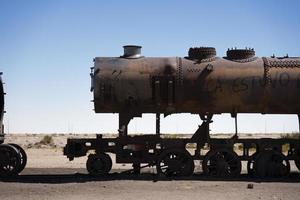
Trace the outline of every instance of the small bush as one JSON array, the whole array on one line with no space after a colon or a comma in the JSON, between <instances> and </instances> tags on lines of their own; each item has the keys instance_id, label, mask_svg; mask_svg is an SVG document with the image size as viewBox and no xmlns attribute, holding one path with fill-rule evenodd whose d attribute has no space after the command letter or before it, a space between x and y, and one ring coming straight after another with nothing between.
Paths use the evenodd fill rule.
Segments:
<instances>
[{"instance_id":1,"label":"small bush","mask_svg":"<svg viewBox=\"0 0 300 200\"><path fill-rule=\"evenodd\" d=\"M40 142L40 144L47 145L53 144L53 140L52 136L47 135L45 136L44 136Z\"/></svg>"}]
</instances>

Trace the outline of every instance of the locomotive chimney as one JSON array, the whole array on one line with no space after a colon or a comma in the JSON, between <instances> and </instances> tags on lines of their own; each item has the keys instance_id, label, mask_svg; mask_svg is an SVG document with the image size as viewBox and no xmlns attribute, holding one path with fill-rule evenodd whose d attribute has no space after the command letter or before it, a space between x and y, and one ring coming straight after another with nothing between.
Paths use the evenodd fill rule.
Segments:
<instances>
[{"instance_id":1,"label":"locomotive chimney","mask_svg":"<svg viewBox=\"0 0 300 200\"><path fill-rule=\"evenodd\" d=\"M124 55L120 57L126 58L130 58L132 59L139 58L143 57L141 55L141 48L142 48L141 46L133 45L125 45L124 47L123 45L124 51Z\"/></svg>"}]
</instances>

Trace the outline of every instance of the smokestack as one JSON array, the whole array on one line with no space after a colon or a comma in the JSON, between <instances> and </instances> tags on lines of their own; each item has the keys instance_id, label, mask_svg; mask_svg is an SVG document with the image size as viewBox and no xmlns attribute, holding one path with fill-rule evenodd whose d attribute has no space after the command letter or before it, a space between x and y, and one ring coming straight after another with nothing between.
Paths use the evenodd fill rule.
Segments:
<instances>
[{"instance_id":1,"label":"smokestack","mask_svg":"<svg viewBox=\"0 0 300 200\"><path fill-rule=\"evenodd\" d=\"M141 54L141 48L142 48L141 46L133 45L125 45L124 47L123 45L124 51L124 55L120 57L132 59L140 58L142 57Z\"/></svg>"}]
</instances>

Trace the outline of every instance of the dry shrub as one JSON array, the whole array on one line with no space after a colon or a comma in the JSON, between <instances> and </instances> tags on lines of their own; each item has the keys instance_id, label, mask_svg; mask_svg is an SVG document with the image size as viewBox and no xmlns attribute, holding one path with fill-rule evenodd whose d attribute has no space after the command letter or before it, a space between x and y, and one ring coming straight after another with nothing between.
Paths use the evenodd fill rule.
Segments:
<instances>
[{"instance_id":1,"label":"dry shrub","mask_svg":"<svg viewBox=\"0 0 300 200\"><path fill-rule=\"evenodd\" d=\"M53 140L52 136L47 135L45 136L44 136L40 142L40 144L45 145L50 145L54 143Z\"/></svg>"}]
</instances>

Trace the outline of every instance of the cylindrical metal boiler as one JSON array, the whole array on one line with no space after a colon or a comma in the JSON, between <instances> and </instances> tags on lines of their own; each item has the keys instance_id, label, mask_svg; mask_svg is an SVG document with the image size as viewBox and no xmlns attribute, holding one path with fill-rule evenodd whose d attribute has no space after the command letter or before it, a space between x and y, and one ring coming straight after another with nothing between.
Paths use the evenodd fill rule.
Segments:
<instances>
[{"instance_id":1,"label":"cylindrical metal boiler","mask_svg":"<svg viewBox=\"0 0 300 200\"><path fill-rule=\"evenodd\" d=\"M125 46L125 55L118 57L95 57L94 62L94 70L92 74L92 87L94 91L94 104L96 113L124 113L128 112L139 113L163 113L167 114L178 113L212 114L225 113L251 113L296 114L300 113L300 57L265 57L257 58L253 49L228 49L226 58L216 57L216 52L214 48L210 47L190 48L188 57L141 57L141 46Z\"/></svg>"}]
</instances>

